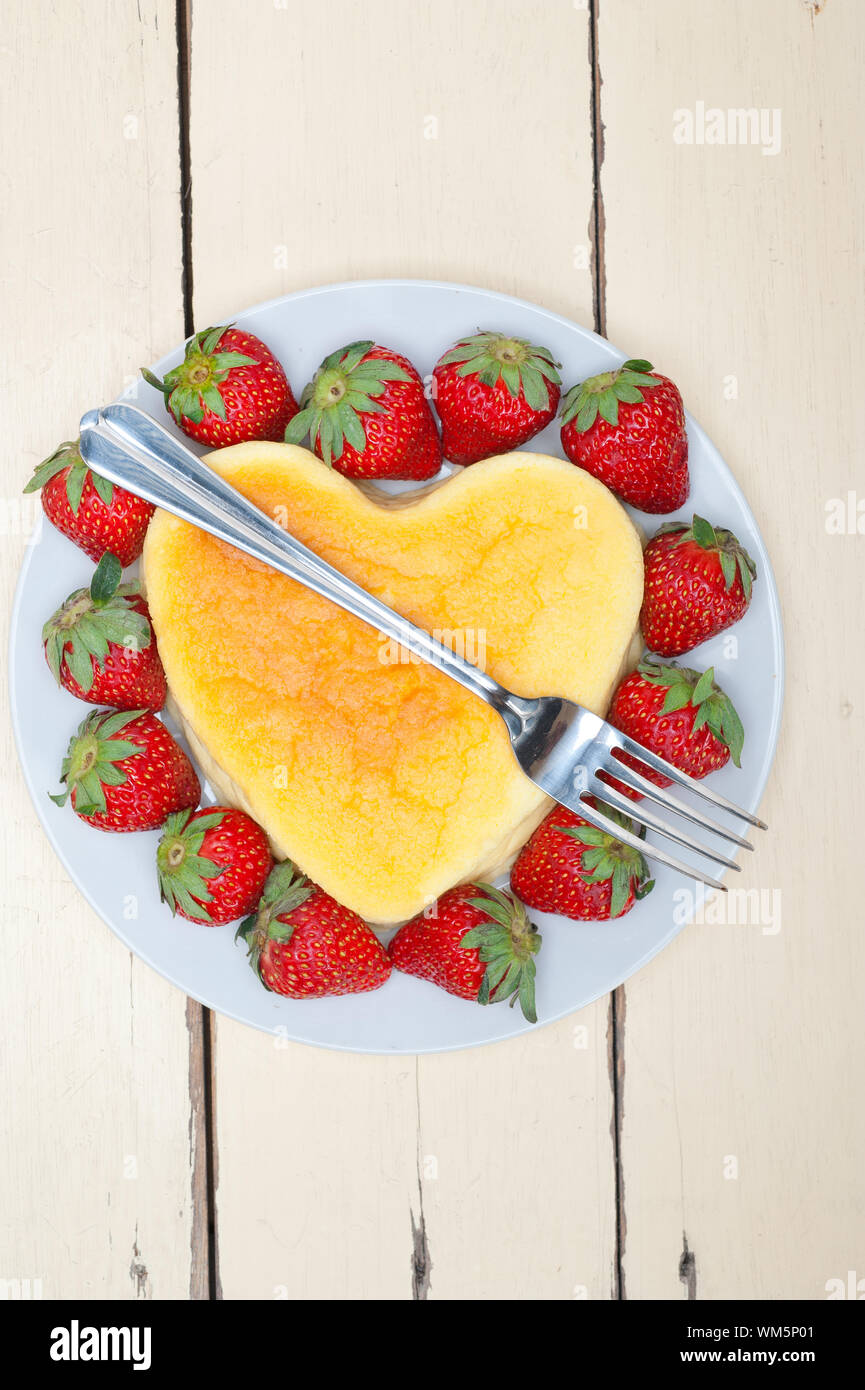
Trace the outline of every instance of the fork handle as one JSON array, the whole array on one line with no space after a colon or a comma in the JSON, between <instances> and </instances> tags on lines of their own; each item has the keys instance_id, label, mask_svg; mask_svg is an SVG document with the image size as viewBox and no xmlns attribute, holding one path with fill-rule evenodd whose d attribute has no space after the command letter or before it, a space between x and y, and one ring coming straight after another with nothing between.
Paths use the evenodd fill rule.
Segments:
<instances>
[{"instance_id":1,"label":"fork handle","mask_svg":"<svg viewBox=\"0 0 865 1390\"><path fill-rule=\"evenodd\" d=\"M103 477L226 542L318 593L395 641L418 657L442 670L507 717L521 702L485 673L423 629L404 618L321 559L249 501L199 457L143 410L123 402L85 413L80 423L80 452L88 466Z\"/></svg>"}]
</instances>

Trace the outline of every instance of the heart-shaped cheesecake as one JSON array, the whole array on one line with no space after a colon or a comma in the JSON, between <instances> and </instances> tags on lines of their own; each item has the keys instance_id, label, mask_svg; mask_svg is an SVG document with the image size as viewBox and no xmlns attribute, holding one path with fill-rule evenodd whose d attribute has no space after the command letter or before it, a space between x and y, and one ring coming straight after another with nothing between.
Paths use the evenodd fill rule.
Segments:
<instances>
[{"instance_id":1,"label":"heart-shaped cheesecake","mask_svg":"<svg viewBox=\"0 0 865 1390\"><path fill-rule=\"evenodd\" d=\"M188 524L158 510L149 527L144 553L145 588L173 703L206 776L223 799L242 807L263 826L278 854L290 857L330 894L372 922L386 927L412 916L457 882L493 875L519 849L549 807L549 800L520 772L499 715L460 685L309 590ZM560 459L521 451L478 463L421 493L373 498L302 448L272 443L246 443L209 454L208 462L247 497L318 554L394 609L436 634L519 695L559 694L603 715L635 637L642 596L642 555L638 533L616 498L593 477Z\"/></svg>"}]
</instances>

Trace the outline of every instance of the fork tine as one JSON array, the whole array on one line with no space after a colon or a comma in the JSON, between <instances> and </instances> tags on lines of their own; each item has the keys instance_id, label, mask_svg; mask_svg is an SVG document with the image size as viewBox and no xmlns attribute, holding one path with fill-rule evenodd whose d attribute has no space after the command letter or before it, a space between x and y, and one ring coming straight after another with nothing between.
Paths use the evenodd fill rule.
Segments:
<instances>
[{"instance_id":1,"label":"fork tine","mask_svg":"<svg viewBox=\"0 0 865 1390\"><path fill-rule=\"evenodd\" d=\"M717 863L733 870L740 871L740 865L717 851L706 846L689 835L672 827L640 803L635 803L621 793L603 783L599 783L601 790L593 788L594 794L601 797L631 818L643 824L666 838L708 858Z\"/></svg>"},{"instance_id":2,"label":"fork tine","mask_svg":"<svg viewBox=\"0 0 865 1390\"><path fill-rule=\"evenodd\" d=\"M647 858L671 868L716 890L726 892L726 885L698 869L678 860L659 847L646 842L637 836L619 826L610 818L581 800L577 813L596 827L609 833L624 843L639 851Z\"/></svg>"},{"instance_id":3,"label":"fork tine","mask_svg":"<svg viewBox=\"0 0 865 1390\"><path fill-rule=\"evenodd\" d=\"M611 756L605 764L599 764L597 771L602 771L616 778L620 782L669 810L714 833L739 847L753 851L753 845L746 839L689 806L665 789L658 787L640 774Z\"/></svg>"},{"instance_id":4,"label":"fork tine","mask_svg":"<svg viewBox=\"0 0 865 1390\"><path fill-rule=\"evenodd\" d=\"M668 777L679 786L690 790L711 803L744 819L756 827L764 830L768 828L766 823L748 811L732 802L717 792L708 788L700 781L681 771L659 756L634 740L615 729L614 734L615 741L622 749Z\"/></svg>"}]
</instances>

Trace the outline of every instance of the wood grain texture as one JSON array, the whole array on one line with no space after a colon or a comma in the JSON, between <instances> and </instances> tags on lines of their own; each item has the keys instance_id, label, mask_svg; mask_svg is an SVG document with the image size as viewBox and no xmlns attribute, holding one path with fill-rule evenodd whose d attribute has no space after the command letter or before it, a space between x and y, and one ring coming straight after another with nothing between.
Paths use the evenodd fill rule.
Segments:
<instances>
[{"instance_id":1,"label":"wood grain texture","mask_svg":"<svg viewBox=\"0 0 865 1390\"><path fill-rule=\"evenodd\" d=\"M613 1102L609 1070L609 1008L606 999L559 1023L504 1045L419 1059L420 1126L418 1147L425 1234L431 1258L430 1297L465 1300L574 1300L614 1298L616 1287L616 1226L614 1153L612 1139Z\"/></svg>"},{"instance_id":2,"label":"wood grain texture","mask_svg":"<svg viewBox=\"0 0 865 1390\"><path fill-rule=\"evenodd\" d=\"M618 1290L613 1073L620 1103L624 1293L631 1298L825 1297L827 1280L863 1270L862 1071L860 877L852 829L863 822L862 536L827 532L827 502L860 498L864 426L855 401L863 312L862 6L855 0L593 0L602 128L592 143L589 11L565 0L442 0L426 6L395 0L192 0L189 258L199 325L288 290L351 277L417 275L490 285L592 323L591 239L598 239L600 311L611 340L667 369L743 484L774 558L786 618L789 676L785 729L763 810L771 824L741 886L780 894L780 918L692 926L617 995L615 1049L609 1000L517 1042L442 1057L382 1059L316 1052L218 1020L215 1043L216 1293L246 1299L608 1298ZM0 1297L28 1279L46 1297L207 1297L211 1284L204 1082L208 1059L200 1010L130 956L86 906L53 857L26 796L4 719L3 952L0 1156ZM176 15L172 0L31 1L8 7L0 43L5 108L0 169L3 307L7 324L0 381L5 432L0 570L7 611L34 509L19 501L24 476L91 405L183 336ZM674 142L675 111L779 109L781 150ZM593 208L593 157L604 201Z\"/></svg>"},{"instance_id":3,"label":"wood grain texture","mask_svg":"<svg viewBox=\"0 0 865 1390\"><path fill-rule=\"evenodd\" d=\"M865 1123L850 1090L863 1065L862 1008L861 857L852 832L863 818L862 536L826 534L826 502L862 485L863 415L839 390L839 379L855 381L863 366L863 229L862 70L865 30L856 0L830 0L822 7L771 0L694 7L688 0L600 0L599 44L605 147L603 169L607 334L627 351L648 356L680 383L688 405L721 449L750 499L775 563L786 622L788 689L781 745L763 809L772 829L742 876L744 889L780 890L780 931L740 910L738 925L695 925L627 985L624 1063L625 1283L629 1298L824 1298L827 1280L862 1266L865 1193L861 1160ZM673 111L706 107L781 110L781 148L772 156L751 145L676 144ZM731 691L749 676L731 661L726 675Z\"/></svg>"},{"instance_id":4,"label":"wood grain texture","mask_svg":"<svg viewBox=\"0 0 865 1390\"><path fill-rule=\"evenodd\" d=\"M241 0L194 0L192 8L192 92L193 228L195 312L200 322L297 288L354 278L416 276L448 279L516 293L591 323L592 288L587 256L591 211L591 164L587 12L534 0L419 5L396 0L326 0L245 5ZM233 90L255 91L256 100L232 102L229 121L212 119L230 73Z\"/></svg>"},{"instance_id":5,"label":"wood grain texture","mask_svg":"<svg viewBox=\"0 0 865 1390\"><path fill-rule=\"evenodd\" d=\"M274 294L318 283L362 277L412 275L480 284L529 297L591 324L592 292L589 253L592 189L588 15L572 6L530 3L406 5L398 0L251 7L222 0L192 6L191 135L195 316L199 324ZM614 1284L615 1204L605 1001L582 1014L577 1048L572 1020L520 1042L442 1058L395 1060L336 1057L259 1038L222 1019L217 1025L218 1244L225 1297L268 1297L276 1287L294 1297L377 1298L609 1297ZM235 88L255 87L256 102L233 104L229 129L212 119L230 70ZM503 1192L521 1193L541 1175L543 1193L501 1206Z\"/></svg>"},{"instance_id":6,"label":"wood grain texture","mask_svg":"<svg viewBox=\"0 0 865 1390\"><path fill-rule=\"evenodd\" d=\"M0 1054L0 1173L0 1277L3 1296L14 1296L22 1279L48 1297L186 1298L191 1285L191 1142L185 998L129 953L96 918L55 860L24 790L6 717L3 719L3 802L4 966L0 980L3 1044ZM0 375L4 427L2 576L6 649L9 604L34 506L19 507L20 491L34 464L74 431L82 410L115 394L140 364L181 334L174 6L164 0L58 6L43 1L6 9L0 48L4 94L2 251L4 320L16 327L4 335ZM57 744L58 770L68 730L48 731ZM84 708L69 698L69 732ZM88 82L70 56L71 47L88 66ZM80 555L82 581L91 568Z\"/></svg>"}]
</instances>

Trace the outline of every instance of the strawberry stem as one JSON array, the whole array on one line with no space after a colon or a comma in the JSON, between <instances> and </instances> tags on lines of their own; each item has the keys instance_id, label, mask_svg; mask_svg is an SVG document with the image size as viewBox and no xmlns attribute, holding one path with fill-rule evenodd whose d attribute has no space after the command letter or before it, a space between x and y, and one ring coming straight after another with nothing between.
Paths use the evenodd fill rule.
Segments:
<instances>
[{"instance_id":1,"label":"strawberry stem","mask_svg":"<svg viewBox=\"0 0 865 1390\"><path fill-rule=\"evenodd\" d=\"M652 364L642 359L629 359L619 367L589 378L571 388L565 396L562 407L562 423L563 427L575 420L577 431L582 434L593 426L599 414L612 427L617 427L619 403L638 404L643 400L643 390L657 387L660 383L658 376L650 375Z\"/></svg>"},{"instance_id":2,"label":"strawberry stem","mask_svg":"<svg viewBox=\"0 0 865 1390\"><path fill-rule=\"evenodd\" d=\"M224 421L226 417L226 408L220 387L235 368L258 365L256 359L240 352L232 351L217 352L218 346L224 334L235 325L226 324L196 333L186 343L184 361L166 373L162 381L146 368L140 370L146 382L166 395L168 407L179 424L184 418L194 423L201 423L206 410Z\"/></svg>"}]
</instances>

